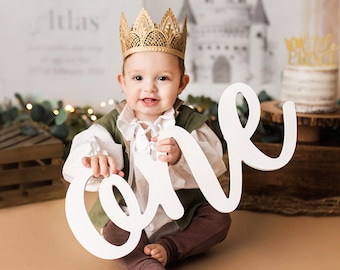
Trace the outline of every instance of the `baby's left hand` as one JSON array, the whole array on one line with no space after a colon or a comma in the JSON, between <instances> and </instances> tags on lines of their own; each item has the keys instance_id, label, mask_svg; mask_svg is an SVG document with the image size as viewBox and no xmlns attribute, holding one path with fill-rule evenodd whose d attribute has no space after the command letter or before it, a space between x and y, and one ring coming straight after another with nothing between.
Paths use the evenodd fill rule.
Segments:
<instances>
[{"instance_id":1,"label":"baby's left hand","mask_svg":"<svg viewBox=\"0 0 340 270\"><path fill-rule=\"evenodd\" d=\"M170 165L172 165L176 164L179 160L181 156L181 151L175 139L173 138L166 138L159 141L158 140L158 137L153 137L151 140L154 142L158 141L156 151L160 152L167 153L167 155L159 155L159 160L165 162L166 162Z\"/></svg>"}]
</instances>

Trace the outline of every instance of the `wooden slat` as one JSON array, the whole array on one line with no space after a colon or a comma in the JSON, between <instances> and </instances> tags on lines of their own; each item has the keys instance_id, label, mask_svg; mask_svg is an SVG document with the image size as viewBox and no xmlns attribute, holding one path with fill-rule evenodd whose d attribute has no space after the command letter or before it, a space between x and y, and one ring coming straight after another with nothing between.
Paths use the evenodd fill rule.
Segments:
<instances>
[{"instance_id":1,"label":"wooden slat","mask_svg":"<svg viewBox=\"0 0 340 270\"><path fill-rule=\"evenodd\" d=\"M55 199L64 198L65 196L68 184L61 182L59 184L48 186L39 187L21 190L16 190L4 192L0 192L0 208L18 205L35 202L48 200Z\"/></svg>"},{"instance_id":2,"label":"wooden slat","mask_svg":"<svg viewBox=\"0 0 340 270\"><path fill-rule=\"evenodd\" d=\"M14 125L5 129L0 130L0 207L4 207L45 200L60 198L65 196L67 184L62 178L61 172L64 160L62 159L64 150L64 146L62 142L44 131L35 136L28 136L21 133L19 127Z\"/></svg>"},{"instance_id":3,"label":"wooden slat","mask_svg":"<svg viewBox=\"0 0 340 270\"><path fill-rule=\"evenodd\" d=\"M18 130L18 125L11 125L5 128L2 128L1 131L2 132L4 133L11 132L14 130Z\"/></svg>"},{"instance_id":4,"label":"wooden slat","mask_svg":"<svg viewBox=\"0 0 340 270\"><path fill-rule=\"evenodd\" d=\"M20 134L22 133L17 133L16 136L7 139L0 143L0 150L8 150L22 147L27 146L31 146L37 144L42 144L46 141L47 141L51 138L52 138L50 134L44 132L35 136L31 136ZM54 138L53 137L53 141L57 142L58 140Z\"/></svg>"},{"instance_id":5,"label":"wooden slat","mask_svg":"<svg viewBox=\"0 0 340 270\"><path fill-rule=\"evenodd\" d=\"M64 149L61 141L48 140L44 142L46 143L27 146L22 147L15 149L7 149L0 151L0 164L6 164L25 161L40 159L53 158L59 158L63 157L63 153Z\"/></svg>"},{"instance_id":6,"label":"wooden slat","mask_svg":"<svg viewBox=\"0 0 340 270\"><path fill-rule=\"evenodd\" d=\"M18 125L13 125L13 126L0 130L0 165L31 160L50 158L59 157L59 158L63 157L64 146L62 142L41 129L41 133L35 136L30 136L22 134Z\"/></svg>"},{"instance_id":7,"label":"wooden slat","mask_svg":"<svg viewBox=\"0 0 340 270\"><path fill-rule=\"evenodd\" d=\"M339 125L340 121L340 106L336 106L336 110L332 112L328 113L296 113L298 125L312 126L325 127L334 127ZM261 103L261 118L271 122L278 123L283 123L283 112L281 108L281 105L280 101L268 101Z\"/></svg>"},{"instance_id":8,"label":"wooden slat","mask_svg":"<svg viewBox=\"0 0 340 270\"><path fill-rule=\"evenodd\" d=\"M6 149L20 144L24 141L28 139L29 137L25 135L19 134L17 134L17 135L4 141L0 144L0 150Z\"/></svg>"},{"instance_id":9,"label":"wooden slat","mask_svg":"<svg viewBox=\"0 0 340 270\"><path fill-rule=\"evenodd\" d=\"M292 196L306 200L340 196L340 147L330 147L311 145L300 145L298 144L292 160L284 167L278 170L272 171L261 171L251 168L243 164L243 193L270 196ZM281 151L282 145L278 144L256 143L259 148L268 155L273 157L277 157ZM227 155L225 157L227 163Z\"/></svg>"},{"instance_id":10,"label":"wooden slat","mask_svg":"<svg viewBox=\"0 0 340 270\"><path fill-rule=\"evenodd\" d=\"M13 125L9 126L5 128L1 127L3 128L0 128L0 136L4 136L8 133L10 133L14 131L18 131L19 130L18 125Z\"/></svg>"},{"instance_id":11,"label":"wooden slat","mask_svg":"<svg viewBox=\"0 0 340 270\"><path fill-rule=\"evenodd\" d=\"M38 144L40 144L47 140L52 136L50 135L45 133L41 133L41 134L34 136L26 136L24 135L19 137L23 137L19 139L18 136L14 139L12 141L11 145L6 146L8 147L1 148L1 144L0 147L0 149L6 150L20 148L26 146L32 146Z\"/></svg>"},{"instance_id":12,"label":"wooden slat","mask_svg":"<svg viewBox=\"0 0 340 270\"><path fill-rule=\"evenodd\" d=\"M18 184L30 183L35 182L52 179L59 179L61 176L62 164L51 164L53 165L37 166L33 167L21 168L9 170L0 170L0 187Z\"/></svg>"},{"instance_id":13,"label":"wooden slat","mask_svg":"<svg viewBox=\"0 0 340 270\"><path fill-rule=\"evenodd\" d=\"M21 131L17 128L13 128L9 129L0 129L0 149L2 144L3 143L12 138L16 136L21 134Z\"/></svg>"}]
</instances>

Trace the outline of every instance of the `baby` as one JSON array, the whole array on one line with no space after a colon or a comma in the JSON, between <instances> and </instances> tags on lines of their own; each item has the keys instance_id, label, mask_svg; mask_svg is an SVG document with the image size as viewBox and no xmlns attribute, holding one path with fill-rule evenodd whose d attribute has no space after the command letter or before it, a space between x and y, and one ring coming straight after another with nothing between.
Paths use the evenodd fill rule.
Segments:
<instances>
[{"instance_id":1,"label":"baby","mask_svg":"<svg viewBox=\"0 0 340 270\"><path fill-rule=\"evenodd\" d=\"M123 63L122 73L118 74L118 79L126 98L112 111L98 120L90 127L74 137L69 155L63 169L64 178L70 182L76 177L75 172L80 168L91 168L94 176L88 181L87 190L92 191L97 190L101 180L111 174L118 174L126 179L134 192L142 212L146 209L148 198L148 185L146 179L134 164L134 156L139 152L144 152L168 164L173 187L186 211L180 220L172 220L165 213L162 207L158 208L155 218L143 231L140 242L132 252L119 260L123 269L165 269L166 265L204 252L224 240L228 232L231 222L229 214L220 213L208 204L201 192L175 139L171 138L158 139L159 132L164 129L176 125L188 131L198 143L206 156L216 175L219 176L225 172L226 168L222 158L223 152L219 139L206 123L206 118L185 105L178 97L189 83L189 76L185 74L184 57L186 41L186 20L181 30L170 8L166 11L159 25L155 25L145 9L142 9L135 22L130 29L123 13L120 28L120 38L122 47ZM121 245L128 239L129 233L119 228L107 218L98 199L89 214L94 225L103 229L102 233L105 239L115 245ZM115 195L122 208L128 211L120 194L115 191ZM156 152L164 153L156 157Z\"/></svg>"}]
</instances>

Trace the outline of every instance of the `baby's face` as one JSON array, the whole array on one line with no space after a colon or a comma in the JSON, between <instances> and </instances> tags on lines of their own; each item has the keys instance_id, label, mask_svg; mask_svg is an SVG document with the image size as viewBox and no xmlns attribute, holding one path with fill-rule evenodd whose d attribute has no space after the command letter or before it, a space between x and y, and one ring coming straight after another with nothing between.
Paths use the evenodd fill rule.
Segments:
<instances>
[{"instance_id":1,"label":"baby's face","mask_svg":"<svg viewBox=\"0 0 340 270\"><path fill-rule=\"evenodd\" d=\"M118 79L125 94L126 100L128 104L135 112L137 119L142 120L146 120L154 122L159 116L172 107L177 97L183 90L189 81L189 77L186 75L182 75L179 63L179 59L175 56L170 54L158 52L142 52L133 54L126 59L124 66L124 75L119 73Z\"/></svg>"}]
</instances>

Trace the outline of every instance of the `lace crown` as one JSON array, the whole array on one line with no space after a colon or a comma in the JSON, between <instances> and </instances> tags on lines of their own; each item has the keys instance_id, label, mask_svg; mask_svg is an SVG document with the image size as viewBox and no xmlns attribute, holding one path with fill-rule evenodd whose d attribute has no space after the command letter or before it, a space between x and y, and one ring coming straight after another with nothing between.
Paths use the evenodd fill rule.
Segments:
<instances>
[{"instance_id":1,"label":"lace crown","mask_svg":"<svg viewBox=\"0 0 340 270\"><path fill-rule=\"evenodd\" d=\"M184 59L186 44L187 29L186 28L186 17L184 20L181 30L173 13L170 8L165 13L159 25L154 24L146 10L142 8L135 22L130 29L129 25L123 12L122 15L120 25L120 38L123 57L124 59L130 55L137 52L162 52L174 55Z\"/></svg>"}]
</instances>

